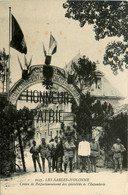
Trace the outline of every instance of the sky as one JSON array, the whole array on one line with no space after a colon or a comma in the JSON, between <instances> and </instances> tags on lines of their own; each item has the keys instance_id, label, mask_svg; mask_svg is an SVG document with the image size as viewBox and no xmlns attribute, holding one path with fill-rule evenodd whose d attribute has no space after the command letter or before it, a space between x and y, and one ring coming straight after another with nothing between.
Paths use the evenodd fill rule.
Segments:
<instances>
[{"instance_id":1,"label":"sky","mask_svg":"<svg viewBox=\"0 0 128 195\"><path fill-rule=\"evenodd\" d=\"M128 84L127 80L128 74L128 69L123 72L119 72L117 76L113 75L110 66L103 66L103 56L105 49L105 47L109 41L116 40L118 38L106 38L102 40L98 41L95 40L95 35L93 31L92 26L86 24L82 29L79 25L79 22L66 18L65 17L66 10L61 5L66 1L58 0L37 0L23 0L11 1L0 1L0 50L5 49L8 54L9 48L9 7L11 7L11 11L14 16L20 25L25 37L26 45L27 43L28 52L26 56L29 61L32 55L32 65L40 64L44 64L44 57L43 53L42 42L43 42L47 51L51 32L57 42L57 52L53 55L51 64L63 68L79 51L82 55L86 55L91 60L96 62L98 60L100 63L98 68L104 73L106 78L111 82L114 87L118 89L121 94L126 97L128 96ZM11 59L11 86L19 79L21 78L21 70L17 59L18 55L23 65L24 63L24 55L15 50L12 48L10 49Z\"/></svg>"}]
</instances>

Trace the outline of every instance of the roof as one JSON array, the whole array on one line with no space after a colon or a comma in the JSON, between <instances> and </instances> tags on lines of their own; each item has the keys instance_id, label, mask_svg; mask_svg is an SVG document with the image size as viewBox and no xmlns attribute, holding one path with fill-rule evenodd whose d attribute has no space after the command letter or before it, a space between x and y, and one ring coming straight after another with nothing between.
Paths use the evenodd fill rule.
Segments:
<instances>
[{"instance_id":1,"label":"roof","mask_svg":"<svg viewBox=\"0 0 128 195\"><path fill-rule=\"evenodd\" d=\"M115 110L115 114L114 115L116 114L117 115L121 113L128 113L128 104L125 104L120 106Z\"/></svg>"},{"instance_id":2,"label":"roof","mask_svg":"<svg viewBox=\"0 0 128 195\"><path fill-rule=\"evenodd\" d=\"M116 98L121 99L123 99L123 97L121 93L114 87L113 86L109 81L109 80L104 77L106 76L101 76L102 78L102 82L101 86L102 84L101 88L92 89L94 88L92 85L91 90L92 91L90 91L92 95L97 96L109 97L110 98L112 97L116 99Z\"/></svg>"},{"instance_id":3,"label":"roof","mask_svg":"<svg viewBox=\"0 0 128 195\"><path fill-rule=\"evenodd\" d=\"M91 86L90 92L93 96L100 97L102 97L107 98L105 97L116 99L123 99L123 95L111 84L109 80L105 78L104 73L102 72L97 68L96 72L97 78L102 78L102 87L98 89L95 88L94 90L94 85L92 88ZM83 56L81 55L80 51L74 58L67 63L65 69L69 70L67 71L71 70L71 66L72 62L76 62L77 64L78 59Z\"/></svg>"},{"instance_id":4,"label":"roof","mask_svg":"<svg viewBox=\"0 0 128 195\"><path fill-rule=\"evenodd\" d=\"M105 96L109 96L111 93L111 96L119 97L123 97L121 93L114 87L113 86L109 81L110 80L107 80L104 76L104 82L103 93Z\"/></svg>"},{"instance_id":5,"label":"roof","mask_svg":"<svg viewBox=\"0 0 128 195\"><path fill-rule=\"evenodd\" d=\"M109 118L111 119L122 113L125 114L127 113L128 116L128 104L124 104L120 106L116 109L115 110L114 114Z\"/></svg>"},{"instance_id":6,"label":"roof","mask_svg":"<svg viewBox=\"0 0 128 195\"><path fill-rule=\"evenodd\" d=\"M68 63L67 62L65 68L72 68L70 67L72 63L73 62L77 63L79 58L83 56L80 54L80 51L73 59L72 57L72 61L71 59Z\"/></svg>"}]
</instances>

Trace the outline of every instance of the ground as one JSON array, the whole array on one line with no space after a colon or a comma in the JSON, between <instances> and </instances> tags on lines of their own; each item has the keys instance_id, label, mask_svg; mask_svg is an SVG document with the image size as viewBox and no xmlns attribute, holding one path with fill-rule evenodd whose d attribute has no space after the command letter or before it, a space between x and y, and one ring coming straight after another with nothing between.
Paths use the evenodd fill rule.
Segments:
<instances>
[{"instance_id":1,"label":"ground","mask_svg":"<svg viewBox=\"0 0 128 195\"><path fill-rule=\"evenodd\" d=\"M25 195L43 195L47 194L47 195L51 194L58 195L68 195L73 194L73 195L77 194L84 195L82 194L89 195L128 195L128 172L124 169L121 175L119 172L115 173L114 174L112 169L98 168L97 169L97 173L88 173L84 172L80 173L79 170L75 170L74 173L67 173L69 174L61 173L48 173L48 168L46 165L46 173L44 174L38 170L38 172L34 173L33 170L33 165L31 160L31 156L27 153L27 159L26 163L27 171L26 173L16 173L14 174L10 177L1 179L1 195L16 195L14 194L20 195L24 194Z\"/></svg>"},{"instance_id":2,"label":"ground","mask_svg":"<svg viewBox=\"0 0 128 195\"><path fill-rule=\"evenodd\" d=\"M118 173L112 173L112 170L104 170L98 169L98 173L78 173L78 171L75 171L75 173L70 173L66 174L62 173L46 173L44 174L40 172L33 173L33 172L26 173L18 176L14 176L10 178L5 178L1 180L1 195L16 195L14 194L23 195L21 194L27 195L32 194L30 195L51 194L57 195L60 194L65 194L69 195L71 194L75 195L76 194L97 195L128 195L128 172L124 170L122 174Z\"/></svg>"}]
</instances>

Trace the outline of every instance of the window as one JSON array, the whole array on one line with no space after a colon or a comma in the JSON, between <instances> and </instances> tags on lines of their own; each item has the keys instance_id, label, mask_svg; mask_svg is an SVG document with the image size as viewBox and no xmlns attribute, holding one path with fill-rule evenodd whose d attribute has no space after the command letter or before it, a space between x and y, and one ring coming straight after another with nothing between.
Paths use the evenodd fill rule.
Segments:
<instances>
[{"instance_id":1,"label":"window","mask_svg":"<svg viewBox=\"0 0 128 195\"><path fill-rule=\"evenodd\" d=\"M96 83L96 89L101 89L101 78L97 78Z\"/></svg>"}]
</instances>

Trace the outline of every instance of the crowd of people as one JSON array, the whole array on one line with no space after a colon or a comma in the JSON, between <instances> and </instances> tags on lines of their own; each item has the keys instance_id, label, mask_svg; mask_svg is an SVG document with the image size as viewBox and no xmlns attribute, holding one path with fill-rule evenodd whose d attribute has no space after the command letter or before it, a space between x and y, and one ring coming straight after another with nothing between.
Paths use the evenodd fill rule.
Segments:
<instances>
[{"instance_id":1,"label":"crowd of people","mask_svg":"<svg viewBox=\"0 0 128 195\"><path fill-rule=\"evenodd\" d=\"M45 138L41 138L41 144L38 146L36 146L36 141L33 141L33 145L30 150L30 152L32 155L33 162L34 166L34 172L37 172L37 168L36 163L38 163L41 172L45 173L45 160L47 160L48 164L48 168L50 173L56 171L57 173L62 172L67 173L67 167L69 163L69 171L73 173L73 162L76 150L78 155L79 161L79 169L81 173L85 169L87 173L90 172L96 172L96 164L97 160L100 155L100 147L98 143L98 141L97 143L93 137L90 143L86 140L84 136L82 136L81 141L77 144L76 145L75 141L72 141L71 136L67 136L67 139L65 140L61 138L56 136L55 138L50 140L48 144L46 142ZM123 153L127 149L121 144L121 140L118 138L116 143L112 146L113 157L114 165L114 172L117 172L118 168L118 163L119 165L119 169L121 174L122 173L122 169ZM40 161L40 160L40 156L42 161L42 167Z\"/></svg>"}]
</instances>

